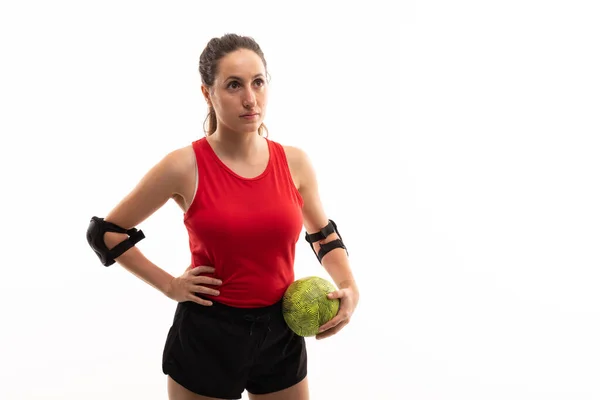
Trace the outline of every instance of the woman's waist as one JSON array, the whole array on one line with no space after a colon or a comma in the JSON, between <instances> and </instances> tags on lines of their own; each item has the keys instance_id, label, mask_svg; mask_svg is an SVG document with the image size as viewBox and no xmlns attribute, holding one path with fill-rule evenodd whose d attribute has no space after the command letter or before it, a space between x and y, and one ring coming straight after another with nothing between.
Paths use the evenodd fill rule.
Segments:
<instances>
[{"instance_id":1,"label":"woman's waist","mask_svg":"<svg viewBox=\"0 0 600 400\"><path fill-rule=\"evenodd\" d=\"M203 294L198 294L199 296L231 307L242 308L254 308L267 307L279 302L282 298L286 290L293 281L293 276L286 279L263 279L243 280L239 278L226 280L218 287L219 295L216 296Z\"/></svg>"}]
</instances>

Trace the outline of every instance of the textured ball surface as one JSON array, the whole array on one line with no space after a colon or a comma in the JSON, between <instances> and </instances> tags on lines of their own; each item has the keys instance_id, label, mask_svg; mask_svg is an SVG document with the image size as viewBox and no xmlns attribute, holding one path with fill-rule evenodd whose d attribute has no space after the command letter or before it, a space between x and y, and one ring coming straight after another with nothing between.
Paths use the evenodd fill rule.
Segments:
<instances>
[{"instance_id":1,"label":"textured ball surface","mask_svg":"<svg viewBox=\"0 0 600 400\"><path fill-rule=\"evenodd\" d=\"M286 291L283 297L282 305L284 318L290 329L298 335L306 337L316 335L320 326L332 319L337 313L339 309L339 299L328 299L327 294L336 290L336 287L329 281L319 277L313 276L299 279L293 282Z\"/></svg>"}]
</instances>

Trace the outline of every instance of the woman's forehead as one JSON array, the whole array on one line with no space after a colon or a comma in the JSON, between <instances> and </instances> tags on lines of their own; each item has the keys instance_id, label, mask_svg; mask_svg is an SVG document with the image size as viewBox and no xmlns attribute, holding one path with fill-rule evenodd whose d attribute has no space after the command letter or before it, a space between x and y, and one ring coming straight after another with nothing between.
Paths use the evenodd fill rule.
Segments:
<instances>
[{"instance_id":1,"label":"woman's forehead","mask_svg":"<svg viewBox=\"0 0 600 400\"><path fill-rule=\"evenodd\" d=\"M261 74L265 75L265 69L262 60L253 50L241 49L230 53L225 56L220 60L218 70L220 79L225 80L231 77L236 77L240 79L251 79Z\"/></svg>"}]
</instances>

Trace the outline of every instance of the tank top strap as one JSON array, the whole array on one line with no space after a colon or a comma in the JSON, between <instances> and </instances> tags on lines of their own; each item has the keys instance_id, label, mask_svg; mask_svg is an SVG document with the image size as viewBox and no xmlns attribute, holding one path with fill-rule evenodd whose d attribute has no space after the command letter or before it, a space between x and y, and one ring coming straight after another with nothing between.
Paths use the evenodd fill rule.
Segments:
<instances>
[{"instance_id":1,"label":"tank top strap","mask_svg":"<svg viewBox=\"0 0 600 400\"><path fill-rule=\"evenodd\" d=\"M196 161L197 167L202 176L204 172L207 172L207 168L211 168L208 164L211 156L211 149L208 147L210 146L205 136L191 143L196 157Z\"/></svg>"},{"instance_id":2,"label":"tank top strap","mask_svg":"<svg viewBox=\"0 0 600 400\"><path fill-rule=\"evenodd\" d=\"M303 205L303 200L293 181L292 174L290 170L287 156L283 145L277 142L267 139L269 144L270 154L272 159L271 162L274 174L280 185L287 187L290 194L293 199L296 200L301 208Z\"/></svg>"}]
</instances>

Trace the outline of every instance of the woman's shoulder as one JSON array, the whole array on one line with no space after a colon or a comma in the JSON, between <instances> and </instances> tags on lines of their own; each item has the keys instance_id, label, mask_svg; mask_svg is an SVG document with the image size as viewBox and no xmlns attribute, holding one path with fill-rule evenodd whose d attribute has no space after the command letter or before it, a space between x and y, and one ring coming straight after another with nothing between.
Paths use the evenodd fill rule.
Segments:
<instances>
[{"instance_id":1,"label":"woman's shoulder","mask_svg":"<svg viewBox=\"0 0 600 400\"><path fill-rule=\"evenodd\" d=\"M184 178L194 171L196 166L196 153L194 150L194 146L191 142L190 144L175 148L165 154L161 162L163 168L168 169L172 177L177 177Z\"/></svg>"},{"instance_id":2,"label":"woman's shoulder","mask_svg":"<svg viewBox=\"0 0 600 400\"><path fill-rule=\"evenodd\" d=\"M281 141L272 139L273 138L266 137L267 141L276 146L281 148L284 152L289 161L298 161L302 158L305 157L305 153L303 149L298 146L285 143Z\"/></svg>"},{"instance_id":3,"label":"woman's shoulder","mask_svg":"<svg viewBox=\"0 0 600 400\"><path fill-rule=\"evenodd\" d=\"M308 155L304 149L298 146L280 143L279 144L283 149L287 158L289 163L296 165L300 165L307 161L308 161Z\"/></svg>"},{"instance_id":4,"label":"woman's shoulder","mask_svg":"<svg viewBox=\"0 0 600 400\"><path fill-rule=\"evenodd\" d=\"M293 175L300 181L306 180L306 175L310 175L312 172L312 165L308 153L301 147L296 145L284 144L280 144L284 151L290 169Z\"/></svg>"},{"instance_id":5,"label":"woman's shoulder","mask_svg":"<svg viewBox=\"0 0 600 400\"><path fill-rule=\"evenodd\" d=\"M190 143L190 144L180 147L176 148L172 150L166 154L165 158L170 159L174 167L178 167L187 166L191 163L195 163L195 156L194 145Z\"/></svg>"}]
</instances>

